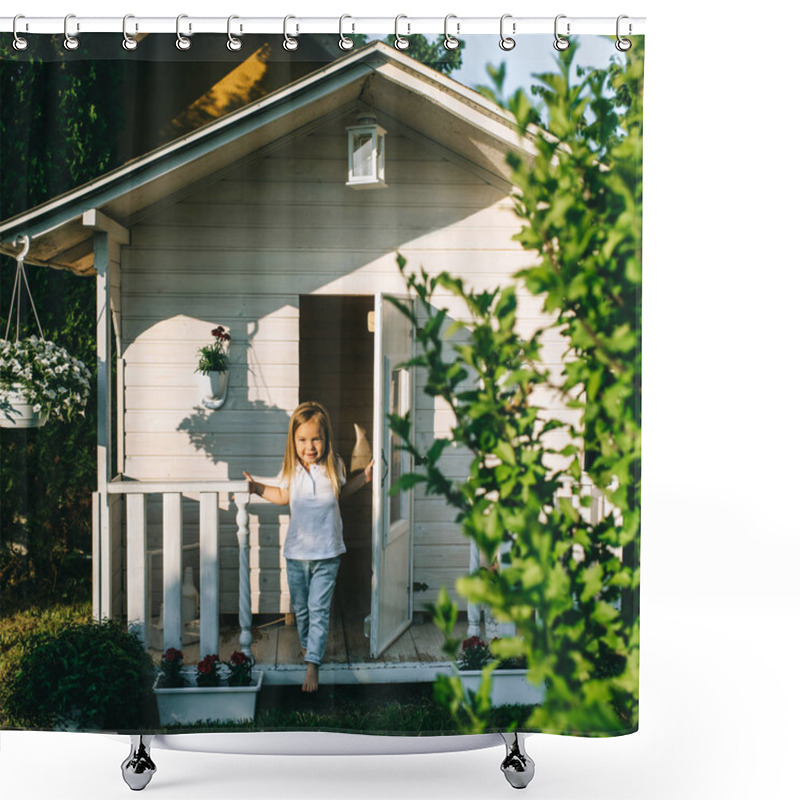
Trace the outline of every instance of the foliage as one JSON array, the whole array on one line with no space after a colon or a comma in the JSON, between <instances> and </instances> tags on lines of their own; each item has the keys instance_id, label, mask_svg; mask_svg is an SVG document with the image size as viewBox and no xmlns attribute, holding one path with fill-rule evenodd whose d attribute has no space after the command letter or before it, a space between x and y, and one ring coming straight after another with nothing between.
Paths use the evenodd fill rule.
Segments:
<instances>
[{"instance_id":1,"label":"foliage","mask_svg":"<svg viewBox=\"0 0 800 800\"><path fill-rule=\"evenodd\" d=\"M221 682L220 663L218 655L214 654L208 654L197 664L196 671L196 682L198 687L215 687L219 686Z\"/></svg>"},{"instance_id":2,"label":"foliage","mask_svg":"<svg viewBox=\"0 0 800 800\"><path fill-rule=\"evenodd\" d=\"M211 335L215 338L212 344L206 345L199 349L198 353L200 357L197 369L195 371L206 375L210 372L223 372L228 370L229 366L229 357L227 349L231 340L230 334L225 331L221 325L211 331Z\"/></svg>"},{"instance_id":3,"label":"foliage","mask_svg":"<svg viewBox=\"0 0 800 800\"><path fill-rule=\"evenodd\" d=\"M150 700L154 666L139 639L118 622L107 620L101 621L72 622L56 633L40 632L30 636L23 645L23 652L16 670L10 678L5 699L7 722L13 726L47 729L52 728L72 728L84 730L116 730L135 729L143 725Z\"/></svg>"},{"instance_id":4,"label":"foliage","mask_svg":"<svg viewBox=\"0 0 800 800\"><path fill-rule=\"evenodd\" d=\"M183 688L187 683L185 678L182 673L183 665L183 652L175 648L168 648L165 652L160 663L160 674L158 682L159 688Z\"/></svg>"},{"instance_id":5,"label":"foliage","mask_svg":"<svg viewBox=\"0 0 800 800\"><path fill-rule=\"evenodd\" d=\"M84 602L70 605L55 605L44 608L35 608L23 611L14 611L4 603L0 617L0 727L8 725L9 721L6 709L8 691L11 677L17 671L27 643L36 634L54 635L72 622L86 623L92 615L91 603Z\"/></svg>"},{"instance_id":6,"label":"foliage","mask_svg":"<svg viewBox=\"0 0 800 800\"><path fill-rule=\"evenodd\" d=\"M444 46L445 36L441 35L432 40L421 34L411 34L405 37L409 41L409 46L401 52L418 61L448 76L462 67L462 51L466 44L463 40L459 40L459 46L451 50ZM350 35L356 46L362 46L368 42L367 37L361 34ZM390 45L395 46L395 35L386 36L382 41Z\"/></svg>"},{"instance_id":7,"label":"foliage","mask_svg":"<svg viewBox=\"0 0 800 800\"><path fill-rule=\"evenodd\" d=\"M457 665L460 670L477 670L481 669L489 663L492 659L489 647L479 636L473 636L463 640L457 659Z\"/></svg>"},{"instance_id":8,"label":"foliage","mask_svg":"<svg viewBox=\"0 0 800 800\"><path fill-rule=\"evenodd\" d=\"M83 415L89 395L91 374L83 362L73 357L63 348L56 346L53 342L39 339L35 336L15 341L0 340L0 410L13 419L11 411L6 408L9 392L18 390L33 407L34 412L44 412L46 416L70 420L78 414Z\"/></svg>"},{"instance_id":9,"label":"foliage","mask_svg":"<svg viewBox=\"0 0 800 800\"><path fill-rule=\"evenodd\" d=\"M231 686L250 686L252 677L253 659L243 652L238 651L234 651L231 655L230 659L225 663L228 669L227 685Z\"/></svg>"},{"instance_id":10,"label":"foliage","mask_svg":"<svg viewBox=\"0 0 800 800\"><path fill-rule=\"evenodd\" d=\"M407 275L407 286L419 301L418 354L411 363L423 371L425 393L444 400L454 419L449 435L437 437L424 452L414 442L410 417L393 417L390 423L421 469L404 477L392 491L408 490L418 482L453 505L465 534L476 542L488 564L498 563L501 543L510 547L499 569L482 570L458 580L457 589L468 601L486 604L499 620L515 622L518 636L490 644L496 659L527 657L529 681L546 685L546 700L524 723L530 729L591 735L628 732L638 727L638 542L640 521L641 239L641 90L643 54L639 45L628 53L627 64L579 74L579 85L569 85L574 46L561 56L557 73L539 75L541 111L521 89L507 103L522 133L534 140L536 157L509 154L522 230L514 238L538 256L537 263L519 272L510 286L477 292L449 273ZM472 733L485 729L492 667L488 665L480 692L466 696L456 677L437 682L437 695ZM529 335L518 334L517 299L524 294L539 296L552 322ZM439 459L453 445L471 452L471 468L462 484L446 476ZM444 591L436 607L435 620L448 636L447 652L454 658L459 644L451 638L458 609ZM561 369L547 369L541 359L543 341L559 331L570 355ZM615 509L598 520L589 519L589 483ZM559 394L578 420L561 420L546 412L546 396ZM441 295L455 297L467 309L466 320L450 325ZM548 130L529 127L546 116ZM492 71L501 93L503 70ZM405 304L396 306L414 320Z\"/></svg>"},{"instance_id":11,"label":"foliage","mask_svg":"<svg viewBox=\"0 0 800 800\"><path fill-rule=\"evenodd\" d=\"M12 50L10 36L0 44L0 155L0 219L7 218L69 190L115 166L118 135L123 127L122 104L117 102L124 64L121 60L91 58L93 41L82 42L80 58L65 57L61 37L30 37L31 47L24 54ZM49 426L36 430L4 430L0 447L0 581L3 603L35 602L47 598L87 596L90 583L91 493L96 473L96 402L92 392L84 417L77 416L68 426ZM34 268L28 277L45 335L95 371L95 281L60 270ZM0 293L10 298L15 263L3 256L0 260ZM34 322L29 309L23 309L21 325L29 330Z\"/></svg>"}]
</instances>

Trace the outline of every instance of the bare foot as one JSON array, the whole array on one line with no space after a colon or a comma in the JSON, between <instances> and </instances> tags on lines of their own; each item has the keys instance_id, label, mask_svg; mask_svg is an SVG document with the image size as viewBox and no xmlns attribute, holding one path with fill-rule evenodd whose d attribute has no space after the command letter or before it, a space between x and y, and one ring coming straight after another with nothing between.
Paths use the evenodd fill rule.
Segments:
<instances>
[{"instance_id":1,"label":"bare foot","mask_svg":"<svg viewBox=\"0 0 800 800\"><path fill-rule=\"evenodd\" d=\"M318 678L319 672L319 666L316 664L311 662L307 662L307 669L304 682L302 686L302 691L311 693L317 691L319 686Z\"/></svg>"}]
</instances>

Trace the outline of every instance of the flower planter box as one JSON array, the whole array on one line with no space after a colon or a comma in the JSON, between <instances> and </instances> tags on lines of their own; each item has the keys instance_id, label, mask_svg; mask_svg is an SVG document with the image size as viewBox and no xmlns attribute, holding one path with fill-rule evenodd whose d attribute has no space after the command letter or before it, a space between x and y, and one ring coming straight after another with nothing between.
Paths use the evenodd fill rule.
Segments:
<instances>
[{"instance_id":1,"label":"flower planter box","mask_svg":"<svg viewBox=\"0 0 800 800\"><path fill-rule=\"evenodd\" d=\"M544 686L529 683L527 679L527 669L508 669L504 670L496 669L492 675L491 704L495 706L518 704L527 705L534 705L543 701L545 694ZM465 690L478 691L482 677L480 670L466 670L458 672Z\"/></svg>"},{"instance_id":2,"label":"flower planter box","mask_svg":"<svg viewBox=\"0 0 800 800\"><path fill-rule=\"evenodd\" d=\"M34 407L21 392L12 390L6 393L6 398L0 411L0 427L7 428L37 428L43 426L47 421L48 417L47 413L34 411Z\"/></svg>"},{"instance_id":3,"label":"flower planter box","mask_svg":"<svg viewBox=\"0 0 800 800\"><path fill-rule=\"evenodd\" d=\"M194 670L185 670L183 674L189 684L182 688L158 688L158 678L154 686L161 725L190 724L207 721L226 722L248 722L254 720L257 697L262 685L263 675L262 670L253 670L251 685L242 687L224 685L217 687L197 687Z\"/></svg>"}]
</instances>

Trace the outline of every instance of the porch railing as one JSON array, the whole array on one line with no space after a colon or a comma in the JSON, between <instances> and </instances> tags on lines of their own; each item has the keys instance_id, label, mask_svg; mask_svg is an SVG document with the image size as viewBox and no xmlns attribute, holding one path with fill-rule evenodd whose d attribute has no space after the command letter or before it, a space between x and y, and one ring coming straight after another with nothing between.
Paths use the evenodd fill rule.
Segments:
<instances>
[{"instance_id":1,"label":"porch railing","mask_svg":"<svg viewBox=\"0 0 800 800\"><path fill-rule=\"evenodd\" d=\"M239 562L238 606L241 650L252 657L252 615L251 602L248 511L249 496L246 481L172 482L146 482L118 480L108 483L108 494L124 495L126 500L127 590L127 613L128 625L146 646L151 613L147 561L147 502L152 495L161 495L163 512L163 648L182 649L183 500L186 495L199 496L200 650L201 655L218 652L220 607L219 576L219 508L221 496L226 503L232 494L235 504Z\"/></svg>"}]
</instances>

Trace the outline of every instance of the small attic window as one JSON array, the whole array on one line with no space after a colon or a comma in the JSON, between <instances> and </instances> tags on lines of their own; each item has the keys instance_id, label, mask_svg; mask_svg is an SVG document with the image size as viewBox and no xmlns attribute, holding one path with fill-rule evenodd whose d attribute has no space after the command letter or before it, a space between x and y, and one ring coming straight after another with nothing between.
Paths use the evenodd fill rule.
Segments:
<instances>
[{"instance_id":1,"label":"small attic window","mask_svg":"<svg viewBox=\"0 0 800 800\"><path fill-rule=\"evenodd\" d=\"M386 187L385 178L385 137L386 131L378 125L374 116L370 115L363 115L358 119L358 124L347 128L348 138L348 178L346 186L357 189L378 188Z\"/></svg>"}]
</instances>

